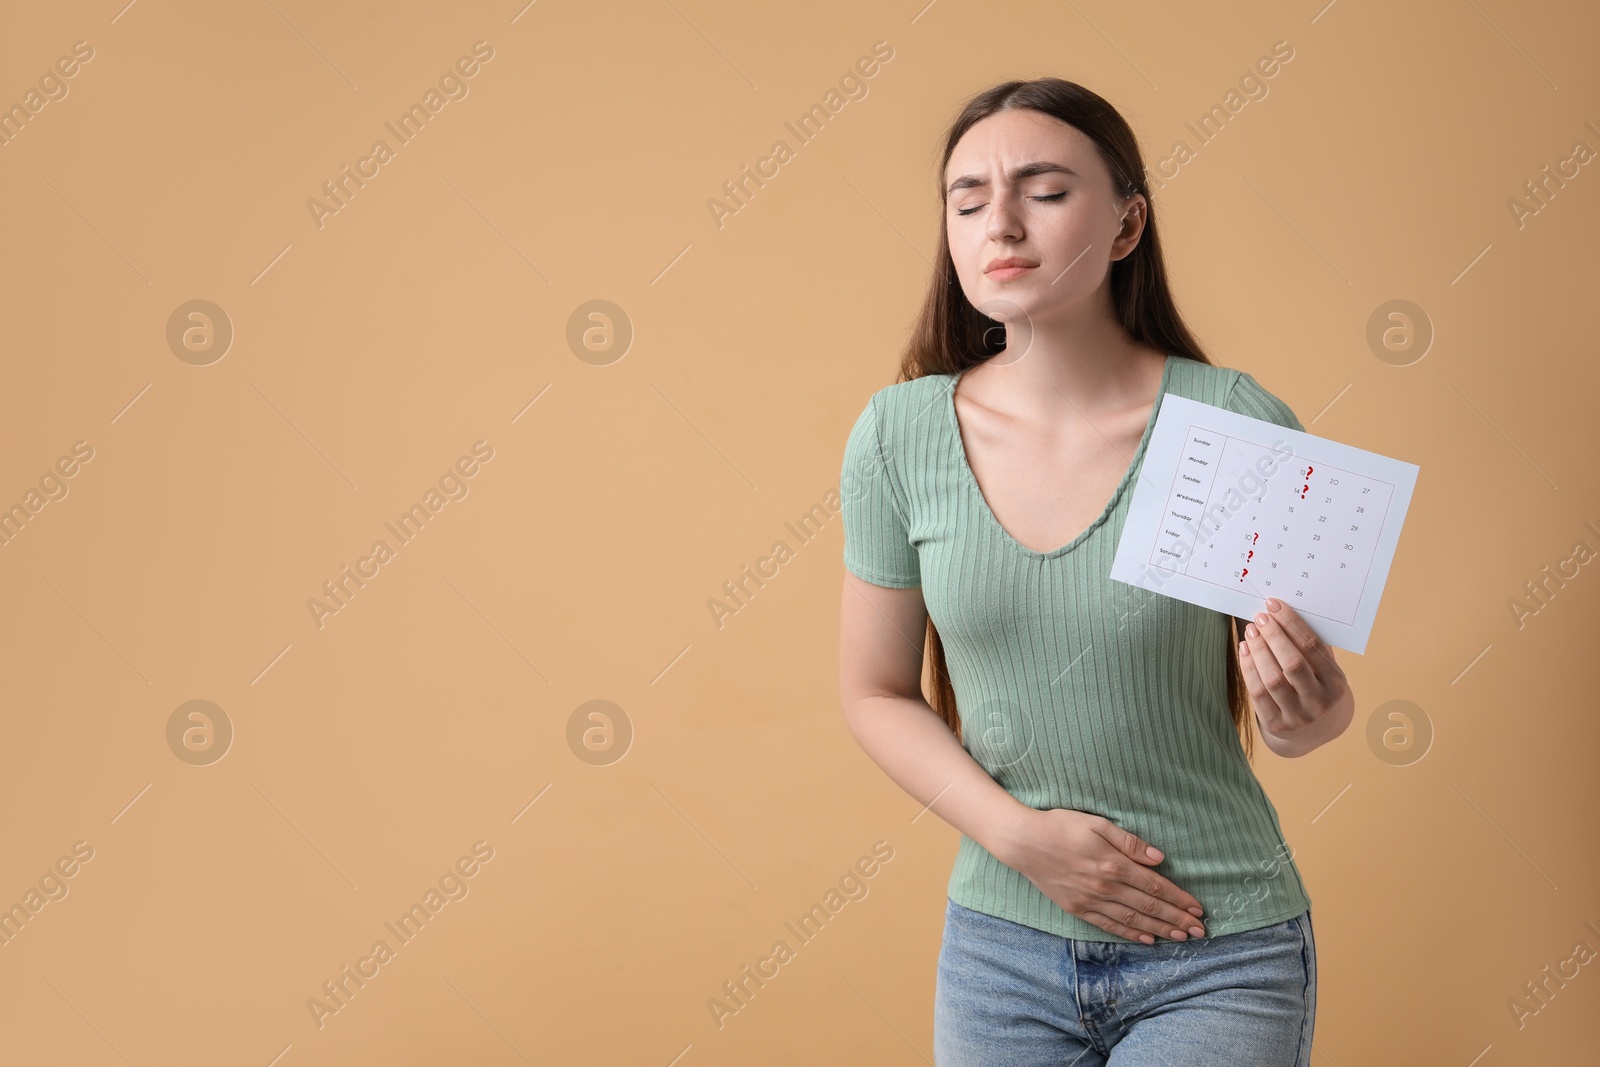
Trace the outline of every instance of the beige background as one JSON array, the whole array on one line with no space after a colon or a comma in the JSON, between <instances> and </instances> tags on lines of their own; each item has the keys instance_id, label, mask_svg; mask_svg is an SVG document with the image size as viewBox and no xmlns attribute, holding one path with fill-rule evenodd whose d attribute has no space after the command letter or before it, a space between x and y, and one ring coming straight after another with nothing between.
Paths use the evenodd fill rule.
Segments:
<instances>
[{"instance_id":1,"label":"beige background","mask_svg":"<svg viewBox=\"0 0 1600 1067\"><path fill-rule=\"evenodd\" d=\"M0 151L6 218L0 506L21 503L78 440L94 453L0 553L6 678L0 905L20 903L76 841L94 852L0 952L1 1060L32 1064L917 1064L931 1061L931 1000L954 831L903 795L852 742L837 709L838 516L802 545L787 529L836 487L845 435L871 391L887 383L934 254L938 139L966 97L1004 78L1056 74L1095 88L1128 115L1153 170L1181 139L1194 154L1166 171L1156 204L1180 305L1218 362L1250 371L1319 434L1421 465L1418 487L1367 655L1345 655L1359 709L1347 735L1305 759L1256 758L1313 895L1321 972L1317 1064L1573 1064L1595 1055L1600 969L1584 966L1519 1025L1510 1004L1547 967L1600 948L1595 831L1597 566L1584 566L1519 628L1508 603L1547 566L1600 549L1594 303L1600 168L1590 162L1520 227L1508 203L1581 142L1600 151L1595 12L1582 4L957 4L505 4L111 3L10 10L0 42L0 103L18 102L81 40L94 54ZM742 1010L718 1027L707 1006L881 840L894 857ZM320 628L306 603L359 558L479 440L494 458ZM320 1029L308 1005L480 841L494 857ZM168 720L189 700L213 701L234 731L223 758L195 766L168 745ZM384 130L480 40L494 53L409 145ZM809 145L786 130L880 40L894 54ZM1280 40L1294 55L1207 145L1188 129ZM230 348L179 359L167 325L192 300L214 302L235 331ZM795 156L720 228L707 203L782 138ZM319 227L307 204L382 137L395 157ZM1393 299L1420 307L1433 340L1380 359L1368 324ZM708 604L783 539L795 554L720 627ZM568 725L592 699L616 704L610 764L586 763ZM1400 699L1430 742L1425 758L1368 742L1368 724ZM568 338L596 299L630 342L582 360Z\"/></svg>"}]
</instances>

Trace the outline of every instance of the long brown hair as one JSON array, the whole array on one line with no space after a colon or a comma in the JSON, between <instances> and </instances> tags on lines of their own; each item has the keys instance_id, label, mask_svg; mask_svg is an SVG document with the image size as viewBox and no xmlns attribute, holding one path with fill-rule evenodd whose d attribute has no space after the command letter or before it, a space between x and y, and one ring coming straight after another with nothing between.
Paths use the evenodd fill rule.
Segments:
<instances>
[{"instance_id":1,"label":"long brown hair","mask_svg":"<svg viewBox=\"0 0 1600 1067\"><path fill-rule=\"evenodd\" d=\"M1170 293L1159 237L1155 207L1135 135L1123 117L1103 98L1074 82L1050 77L1001 83L972 98L948 130L938 176L940 211L938 250L930 284L901 360L898 382L935 374L958 373L987 360L1005 347L1005 326L974 308L961 289L949 248L944 173L954 148L966 132L980 120L1004 110L1031 108L1077 128L1094 143L1118 190L1125 196L1139 192L1148 202L1145 225L1137 246L1110 266L1110 283L1114 309L1129 338L1163 352L1209 364L1210 360L1182 320ZM1244 639L1242 620L1225 615L1233 639L1227 653L1227 692L1232 717L1248 759L1253 755L1250 700L1237 659L1237 644ZM931 677L930 704L959 738L962 726L940 636L929 617L926 638Z\"/></svg>"}]
</instances>

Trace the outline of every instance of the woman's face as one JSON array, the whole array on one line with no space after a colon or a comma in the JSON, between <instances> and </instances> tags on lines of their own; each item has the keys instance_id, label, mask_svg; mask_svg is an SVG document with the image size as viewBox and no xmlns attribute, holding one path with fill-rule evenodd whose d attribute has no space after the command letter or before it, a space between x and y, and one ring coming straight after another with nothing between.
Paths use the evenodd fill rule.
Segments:
<instances>
[{"instance_id":1,"label":"woman's face","mask_svg":"<svg viewBox=\"0 0 1600 1067\"><path fill-rule=\"evenodd\" d=\"M1125 199L1115 191L1112 177L1090 139L1074 127L1033 109L1001 111L974 124L955 145L944 178L947 193L946 222L950 251L962 289L972 305L998 321L1009 322L1021 316L1034 323L1050 320L1063 310L1084 303L1105 284L1111 262L1133 251L1143 227L1145 200L1138 193ZM1019 258L1034 267L990 269L997 260Z\"/></svg>"}]
</instances>

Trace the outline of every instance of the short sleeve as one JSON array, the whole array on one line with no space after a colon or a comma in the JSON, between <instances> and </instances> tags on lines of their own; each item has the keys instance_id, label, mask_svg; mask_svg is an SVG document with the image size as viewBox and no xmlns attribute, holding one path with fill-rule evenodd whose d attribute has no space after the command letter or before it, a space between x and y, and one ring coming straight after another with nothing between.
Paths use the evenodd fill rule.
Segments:
<instances>
[{"instance_id":1,"label":"short sleeve","mask_svg":"<svg viewBox=\"0 0 1600 1067\"><path fill-rule=\"evenodd\" d=\"M1241 372L1231 387L1225 405L1228 410L1288 428L1304 432L1305 428L1290 407L1283 401L1263 387L1248 373Z\"/></svg>"},{"instance_id":2,"label":"short sleeve","mask_svg":"<svg viewBox=\"0 0 1600 1067\"><path fill-rule=\"evenodd\" d=\"M922 584L917 550L909 541L906 515L891 480L889 461L878 431L876 399L869 402L856 421L847 440L839 490L844 526L844 564L852 574L875 585L896 588L916 587Z\"/></svg>"}]
</instances>

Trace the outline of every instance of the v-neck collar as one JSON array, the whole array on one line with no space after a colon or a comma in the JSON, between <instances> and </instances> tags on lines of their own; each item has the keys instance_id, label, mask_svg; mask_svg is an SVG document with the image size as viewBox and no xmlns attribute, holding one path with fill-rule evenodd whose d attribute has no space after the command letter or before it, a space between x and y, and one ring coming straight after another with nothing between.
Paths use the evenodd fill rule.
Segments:
<instances>
[{"instance_id":1,"label":"v-neck collar","mask_svg":"<svg viewBox=\"0 0 1600 1067\"><path fill-rule=\"evenodd\" d=\"M948 427L954 438L954 446L967 482L990 526L1016 550L1033 559L1046 560L1064 555L1085 541L1115 510L1139 466L1157 420L1163 396L1167 393L1175 357L1167 354L1158 391L1147 423L1134 455L1109 501L1090 525L1064 545L1045 552L1036 551L1022 544L1006 530L992 510L970 465L955 407L955 393L962 371L949 375L945 401Z\"/></svg>"}]
</instances>

